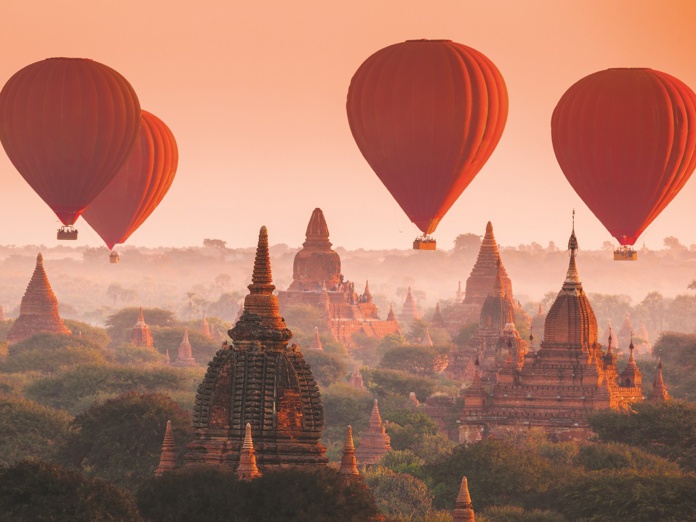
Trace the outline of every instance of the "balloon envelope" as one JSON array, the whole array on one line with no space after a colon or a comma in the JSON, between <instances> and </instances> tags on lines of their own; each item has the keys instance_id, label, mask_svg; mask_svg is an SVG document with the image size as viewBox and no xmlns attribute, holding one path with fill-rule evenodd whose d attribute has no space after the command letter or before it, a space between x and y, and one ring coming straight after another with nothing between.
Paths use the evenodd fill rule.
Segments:
<instances>
[{"instance_id":1,"label":"balloon envelope","mask_svg":"<svg viewBox=\"0 0 696 522\"><path fill-rule=\"evenodd\" d=\"M376 52L363 63L352 78L347 99L347 113L351 131L362 154L383 183L411 220L426 234L433 232L444 215L483 166L500 140L507 119L508 107L507 89L500 72L486 56L472 48L447 40L418 40L395 44Z\"/></svg>"},{"instance_id":2,"label":"balloon envelope","mask_svg":"<svg viewBox=\"0 0 696 522\"><path fill-rule=\"evenodd\" d=\"M562 96L553 113L551 124L553 146L558 162L571 185L594 214L622 245L632 245L646 228L681 190L696 166L696 96L690 88L669 74L650 69L624 68L597 72L578 81Z\"/></svg>"},{"instance_id":3,"label":"balloon envelope","mask_svg":"<svg viewBox=\"0 0 696 522\"><path fill-rule=\"evenodd\" d=\"M140 114L140 106L134 90L122 75L105 65L91 60L78 58L50 58L27 66L13 75L0 92L0 140L11 161L36 193L47 203L65 225L72 225L83 210L113 178L128 154L137 136Z\"/></svg>"},{"instance_id":4,"label":"balloon envelope","mask_svg":"<svg viewBox=\"0 0 696 522\"><path fill-rule=\"evenodd\" d=\"M139 136L126 161L115 177L88 207L82 216L112 250L116 243L124 243L128 238L149 216L163 199L172 184L178 165L178 148L174 137L170 130L160 119L148 112L143 110L141 114L141 127Z\"/></svg>"}]
</instances>

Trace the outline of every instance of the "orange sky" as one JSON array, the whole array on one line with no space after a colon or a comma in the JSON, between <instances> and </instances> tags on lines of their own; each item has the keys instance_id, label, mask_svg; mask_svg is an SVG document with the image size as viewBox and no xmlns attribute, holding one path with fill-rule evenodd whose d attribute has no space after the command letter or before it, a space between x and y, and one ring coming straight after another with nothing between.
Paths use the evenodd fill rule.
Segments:
<instances>
[{"instance_id":1,"label":"orange sky","mask_svg":"<svg viewBox=\"0 0 696 522\"><path fill-rule=\"evenodd\" d=\"M252 246L261 224L268 225L271 242L299 245L313 207L324 209L335 245L350 248L407 248L418 233L368 166L353 141L346 119L345 100L351 76L364 59L380 48L411 38L446 38L474 47L488 56L502 72L509 90L510 110L505 132L490 160L444 218L435 235L441 246L448 249L459 232L483 233L486 221L492 220L498 241L504 245L536 242L564 244L569 234L571 208L577 208L577 230L581 246L594 249L611 237L573 192L555 161L550 138L550 116L559 98L572 83L592 72L611 67L649 67L670 73L696 89L696 2L689 0L542 0L354 0L342 3L322 1L241 3L222 1L183 2L176 0L71 0L53 1L6 0L0 10L2 60L0 64L0 85L24 65L52 56L89 57L113 67L129 79L139 96L142 107L164 120L176 135L180 153L178 175L166 199L128 243L138 245L200 245L204 237L221 238L231 246ZM0 153L0 205L5 217L0 244L55 244L56 217L16 172L4 153ZM696 180L692 180L638 241L658 249L667 235L675 235L687 244L696 243ZM79 244L100 245L100 240L81 219Z\"/></svg>"}]
</instances>

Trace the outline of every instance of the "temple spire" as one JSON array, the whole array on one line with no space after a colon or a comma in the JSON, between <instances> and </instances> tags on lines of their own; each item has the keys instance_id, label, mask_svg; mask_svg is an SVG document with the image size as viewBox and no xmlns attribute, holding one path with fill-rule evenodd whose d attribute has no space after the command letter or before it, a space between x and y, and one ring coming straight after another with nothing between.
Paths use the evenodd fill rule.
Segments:
<instances>
[{"instance_id":1,"label":"temple spire","mask_svg":"<svg viewBox=\"0 0 696 522\"><path fill-rule=\"evenodd\" d=\"M239 460L239 464L237 468L236 473L239 479L248 481L260 477L261 474L257 467L253 444L251 429L251 424L247 422L245 430L245 437L243 442Z\"/></svg>"},{"instance_id":2,"label":"temple spire","mask_svg":"<svg viewBox=\"0 0 696 522\"><path fill-rule=\"evenodd\" d=\"M323 211L319 208L315 208L310 218L306 231L306 240L305 244L316 241L326 243L329 241L329 232L327 223L324 216ZM332 245L329 242L329 247Z\"/></svg>"},{"instance_id":3,"label":"temple spire","mask_svg":"<svg viewBox=\"0 0 696 522\"><path fill-rule=\"evenodd\" d=\"M175 443L172 431L172 425L170 420L168 420L166 426L165 434L163 442L159 464L155 472L155 476L159 477L166 472L177 469L177 463Z\"/></svg>"},{"instance_id":4,"label":"temple spire","mask_svg":"<svg viewBox=\"0 0 696 522\"><path fill-rule=\"evenodd\" d=\"M422 343L423 346L430 347L434 346L434 344L430 336L428 327L426 327L425 334Z\"/></svg>"},{"instance_id":5,"label":"temple spire","mask_svg":"<svg viewBox=\"0 0 696 522\"><path fill-rule=\"evenodd\" d=\"M396 321L396 317L393 308L393 303L390 303L390 308L387 317L386 321Z\"/></svg>"},{"instance_id":6,"label":"temple spire","mask_svg":"<svg viewBox=\"0 0 696 522\"><path fill-rule=\"evenodd\" d=\"M315 326L314 338L312 344L310 345L310 349L315 350L323 351L323 347L319 334L318 327Z\"/></svg>"},{"instance_id":7,"label":"temple spire","mask_svg":"<svg viewBox=\"0 0 696 522\"><path fill-rule=\"evenodd\" d=\"M372 295L369 288L369 281L366 281L363 297L370 302L372 301Z\"/></svg>"},{"instance_id":8,"label":"temple spire","mask_svg":"<svg viewBox=\"0 0 696 522\"><path fill-rule=\"evenodd\" d=\"M452 522L475 522L475 516L468 488L468 483L466 477L463 477L455 505L455 509L453 512Z\"/></svg>"},{"instance_id":9,"label":"temple spire","mask_svg":"<svg viewBox=\"0 0 696 522\"><path fill-rule=\"evenodd\" d=\"M662 364L661 357L658 359L657 372L656 376L653 382L653 389L651 394L649 400L654 401L664 401L670 399L670 397L668 393L663 379Z\"/></svg>"},{"instance_id":10,"label":"temple spire","mask_svg":"<svg viewBox=\"0 0 696 522\"><path fill-rule=\"evenodd\" d=\"M456 292L455 301L458 303L462 302L464 298L464 295L462 291L461 285L461 281L458 281L458 287Z\"/></svg>"},{"instance_id":11,"label":"temple spire","mask_svg":"<svg viewBox=\"0 0 696 522\"><path fill-rule=\"evenodd\" d=\"M348 425L342 455L339 471L339 475L345 476L348 478L353 478L359 476L355 454L355 450L352 433L352 427Z\"/></svg>"},{"instance_id":12,"label":"temple spire","mask_svg":"<svg viewBox=\"0 0 696 522\"><path fill-rule=\"evenodd\" d=\"M377 399L375 399L373 409L370 417L368 429L363 432L360 445L356 452L356 457L361 465L371 465L377 463L384 454L391 449L390 439L386 432L379 412Z\"/></svg>"}]
</instances>

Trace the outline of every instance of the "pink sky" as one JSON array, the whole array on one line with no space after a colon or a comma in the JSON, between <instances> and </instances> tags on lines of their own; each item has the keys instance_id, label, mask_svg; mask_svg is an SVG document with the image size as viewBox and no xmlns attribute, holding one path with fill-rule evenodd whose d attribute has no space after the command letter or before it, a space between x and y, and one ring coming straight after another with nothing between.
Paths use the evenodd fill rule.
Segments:
<instances>
[{"instance_id":1,"label":"pink sky","mask_svg":"<svg viewBox=\"0 0 696 522\"><path fill-rule=\"evenodd\" d=\"M343 3L320 1L256 3L109 0L7 1L2 6L0 85L24 65L52 56L89 57L121 71L138 92L142 107L164 120L176 135L180 153L179 171L170 192L149 220L130 238L129 245L200 245L204 237L224 239L231 247L254 245L260 224L268 225L271 243L300 244L313 207L324 209L334 244L350 248L408 248L418 232L373 173L355 145L346 120L345 103L350 78L364 59L380 48L411 38L446 38L474 47L488 56L502 72L509 90L510 110L505 133L490 160L444 218L435 235L442 248L450 248L457 233L484 233L486 220L493 222L497 239L503 246L535 242L565 244L569 233L571 208L577 208L576 226L581 247L595 248L611 237L577 197L556 163L550 140L550 116L559 98L572 83L592 72L612 67L649 67L671 73L696 90L696 1L588 0L579 1L463 0L355 0ZM0 153L0 206L6 217L0 244L55 244L56 217L20 177L4 153ZM687 244L696 243L696 182L692 179L637 243L659 249L665 236L675 235ZM81 219L79 244L101 245L100 240Z\"/></svg>"}]
</instances>

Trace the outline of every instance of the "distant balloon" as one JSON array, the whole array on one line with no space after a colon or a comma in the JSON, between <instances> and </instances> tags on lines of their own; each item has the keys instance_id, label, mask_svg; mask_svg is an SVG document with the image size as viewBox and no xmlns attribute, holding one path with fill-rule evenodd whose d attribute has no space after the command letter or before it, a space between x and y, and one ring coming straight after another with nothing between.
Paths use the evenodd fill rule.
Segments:
<instances>
[{"instance_id":1,"label":"distant balloon","mask_svg":"<svg viewBox=\"0 0 696 522\"><path fill-rule=\"evenodd\" d=\"M483 166L500 140L508 115L508 98L505 83L499 71L489 59L477 50L448 40L413 40L389 46L376 52L363 63L352 78L347 99L347 112L351 131L362 154L383 183L408 216L424 234L432 233L444 215Z\"/></svg>"},{"instance_id":2,"label":"distant balloon","mask_svg":"<svg viewBox=\"0 0 696 522\"><path fill-rule=\"evenodd\" d=\"M113 178L127 156L136 138L140 120L140 106L135 91L122 75L105 65L88 59L76 58L50 58L27 66L13 75L0 92L0 141L13 164L32 188L51 208L65 225L72 225L87 206Z\"/></svg>"},{"instance_id":3,"label":"distant balloon","mask_svg":"<svg viewBox=\"0 0 696 522\"><path fill-rule=\"evenodd\" d=\"M696 165L696 96L690 88L671 75L651 69L624 68L600 71L583 78L568 89L556 106L551 121L553 147L559 164L570 184L599 220L622 245L633 245L641 234L679 192L691 175Z\"/></svg>"},{"instance_id":4,"label":"distant balloon","mask_svg":"<svg viewBox=\"0 0 696 522\"><path fill-rule=\"evenodd\" d=\"M159 118L148 112L143 110L141 114L141 127L139 137L126 161L115 177L88 207L82 216L112 250L116 243L124 243L128 238L149 216L163 199L172 184L178 165L178 148L174 137L170 130Z\"/></svg>"}]
</instances>

